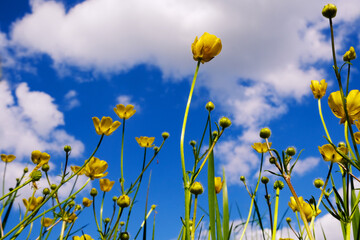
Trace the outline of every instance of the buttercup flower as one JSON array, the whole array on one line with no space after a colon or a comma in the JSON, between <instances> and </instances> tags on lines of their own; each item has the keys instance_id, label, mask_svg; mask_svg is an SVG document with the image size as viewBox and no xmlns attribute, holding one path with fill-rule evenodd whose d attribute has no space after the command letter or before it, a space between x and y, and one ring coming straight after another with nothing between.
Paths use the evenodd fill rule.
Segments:
<instances>
[{"instance_id":1,"label":"buttercup flower","mask_svg":"<svg viewBox=\"0 0 360 240\"><path fill-rule=\"evenodd\" d=\"M39 151L40 150L34 150L31 154L31 159L33 163L41 166L45 164L46 163L48 163L50 159L50 155L48 153Z\"/></svg>"},{"instance_id":2,"label":"buttercup flower","mask_svg":"<svg viewBox=\"0 0 360 240\"><path fill-rule=\"evenodd\" d=\"M78 174L79 175L85 174L85 175L93 180L96 178L101 178L107 175L108 173L109 172L104 173L108 167L108 166L107 162L103 160L99 160L98 158L94 157L92 157L88 163L86 165ZM78 166L71 166L71 168L74 173L76 172L81 168Z\"/></svg>"},{"instance_id":3,"label":"buttercup flower","mask_svg":"<svg viewBox=\"0 0 360 240\"><path fill-rule=\"evenodd\" d=\"M307 221L310 222L313 215L318 216L321 212L320 208L319 210L318 208L316 212L315 211L315 206L313 205L308 204L310 203L304 202L303 203L302 208L306 217Z\"/></svg>"},{"instance_id":4,"label":"buttercup flower","mask_svg":"<svg viewBox=\"0 0 360 240\"><path fill-rule=\"evenodd\" d=\"M349 117L350 124L353 124L353 121L356 120L360 119L360 94L359 90L351 90L346 98L347 106L347 110ZM329 106L331 109L334 115L338 118L340 118L340 124L344 123L346 121L346 117L342 102L341 95L339 91L330 94L328 101Z\"/></svg>"},{"instance_id":5,"label":"buttercup flower","mask_svg":"<svg viewBox=\"0 0 360 240\"><path fill-rule=\"evenodd\" d=\"M254 143L252 146L252 148L258 152L259 153L264 153L268 152L268 148L266 143L267 142L263 143L257 142L259 143ZM270 148L272 144L271 142L270 142L269 143Z\"/></svg>"},{"instance_id":6,"label":"buttercup flower","mask_svg":"<svg viewBox=\"0 0 360 240\"><path fill-rule=\"evenodd\" d=\"M360 132L356 132L355 134L354 132L354 136L356 144L360 144ZM360 120L358 120L354 122L359 131L360 131Z\"/></svg>"},{"instance_id":7,"label":"buttercup flower","mask_svg":"<svg viewBox=\"0 0 360 240\"><path fill-rule=\"evenodd\" d=\"M299 208L296 202L294 197L291 196L290 198L290 202L288 203L289 207L293 210L292 211L296 212L299 211ZM300 203L301 204L304 202L303 197L300 197L298 198Z\"/></svg>"},{"instance_id":8,"label":"buttercup flower","mask_svg":"<svg viewBox=\"0 0 360 240\"><path fill-rule=\"evenodd\" d=\"M331 144L326 144L324 145L320 147L318 147L320 153L325 161L338 162L340 162L343 158L340 154L339 155ZM345 154L347 154L347 148L342 146L343 147L338 147L338 150L344 153Z\"/></svg>"},{"instance_id":9,"label":"buttercup flower","mask_svg":"<svg viewBox=\"0 0 360 240\"><path fill-rule=\"evenodd\" d=\"M217 55L219 54L222 48L222 45L221 40L214 35L213 35L206 32L199 38L199 40L197 36L191 46L192 51L193 55L193 59L196 61L201 61L202 64L211 60Z\"/></svg>"},{"instance_id":10,"label":"buttercup flower","mask_svg":"<svg viewBox=\"0 0 360 240\"><path fill-rule=\"evenodd\" d=\"M24 206L26 207L28 211L32 211L36 209L42 202L44 197L40 196L36 198L35 197L31 197L28 199L23 199Z\"/></svg>"},{"instance_id":11,"label":"buttercup flower","mask_svg":"<svg viewBox=\"0 0 360 240\"><path fill-rule=\"evenodd\" d=\"M204 190L202 184L199 182L194 182L190 188L190 192L193 194L197 195L202 194Z\"/></svg>"},{"instance_id":12,"label":"buttercup flower","mask_svg":"<svg viewBox=\"0 0 360 240\"><path fill-rule=\"evenodd\" d=\"M146 148L154 146L151 144L153 144L155 137L151 137L141 136L142 137L137 138L139 137L135 137L136 140L140 146L141 147L146 147Z\"/></svg>"},{"instance_id":13,"label":"buttercup flower","mask_svg":"<svg viewBox=\"0 0 360 240\"><path fill-rule=\"evenodd\" d=\"M41 225L45 227L49 227L54 221L53 219L49 218L42 218L41 221Z\"/></svg>"},{"instance_id":14,"label":"buttercup flower","mask_svg":"<svg viewBox=\"0 0 360 240\"><path fill-rule=\"evenodd\" d=\"M84 197L82 201L82 203L84 207L88 207L91 206L91 205L93 201L85 197Z\"/></svg>"},{"instance_id":15,"label":"buttercup flower","mask_svg":"<svg viewBox=\"0 0 360 240\"><path fill-rule=\"evenodd\" d=\"M125 195L122 195L118 198L117 203L118 206L122 208L125 208L129 206L130 204L131 199L127 195L123 194Z\"/></svg>"},{"instance_id":16,"label":"buttercup flower","mask_svg":"<svg viewBox=\"0 0 360 240\"><path fill-rule=\"evenodd\" d=\"M1 155L1 159L2 161L7 163L11 162L16 159L16 156L11 154L10 155L2 154Z\"/></svg>"},{"instance_id":17,"label":"buttercup flower","mask_svg":"<svg viewBox=\"0 0 360 240\"><path fill-rule=\"evenodd\" d=\"M215 190L216 194L220 193L220 192L222 189L223 183L221 179L221 177L216 177L214 178Z\"/></svg>"},{"instance_id":18,"label":"buttercup flower","mask_svg":"<svg viewBox=\"0 0 360 240\"><path fill-rule=\"evenodd\" d=\"M355 59L356 57L356 53L354 47L351 46L349 50L347 51L346 52L343 57L343 60L346 61L350 61Z\"/></svg>"},{"instance_id":19,"label":"buttercup flower","mask_svg":"<svg viewBox=\"0 0 360 240\"><path fill-rule=\"evenodd\" d=\"M129 104L126 106L125 106L122 104L118 104L114 109L115 113L119 116L120 119L128 119L134 115L136 111L133 105Z\"/></svg>"},{"instance_id":20,"label":"buttercup flower","mask_svg":"<svg viewBox=\"0 0 360 240\"><path fill-rule=\"evenodd\" d=\"M83 235L79 237L80 236L74 236L72 240L94 240L92 237L86 234Z\"/></svg>"},{"instance_id":21,"label":"buttercup flower","mask_svg":"<svg viewBox=\"0 0 360 240\"><path fill-rule=\"evenodd\" d=\"M98 117L94 117L92 118L94 125L95 129L97 134L101 135L104 134L107 136L111 135L120 125L121 124L119 121L115 121L113 122L112 118L108 117L102 117L101 122Z\"/></svg>"},{"instance_id":22,"label":"buttercup flower","mask_svg":"<svg viewBox=\"0 0 360 240\"><path fill-rule=\"evenodd\" d=\"M100 179L100 187L101 191L105 192L109 192L112 188L115 182L116 181L111 181L108 179Z\"/></svg>"},{"instance_id":23,"label":"buttercup flower","mask_svg":"<svg viewBox=\"0 0 360 240\"><path fill-rule=\"evenodd\" d=\"M327 87L327 82L326 84L325 79L322 79L320 82L316 80L312 80L311 83L310 87L312 91L314 96L316 99L320 99L325 95Z\"/></svg>"}]
</instances>

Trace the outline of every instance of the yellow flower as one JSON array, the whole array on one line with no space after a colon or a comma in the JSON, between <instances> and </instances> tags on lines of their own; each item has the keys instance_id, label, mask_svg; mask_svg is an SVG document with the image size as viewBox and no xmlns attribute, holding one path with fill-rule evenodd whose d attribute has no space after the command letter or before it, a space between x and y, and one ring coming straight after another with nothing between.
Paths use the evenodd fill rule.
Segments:
<instances>
[{"instance_id":1,"label":"yellow flower","mask_svg":"<svg viewBox=\"0 0 360 240\"><path fill-rule=\"evenodd\" d=\"M347 106L347 110L349 117L350 124L354 124L353 123L354 120L358 120L360 117L360 94L359 90L351 90L346 98ZM340 124L344 123L346 120L345 112L344 110L340 92L338 91L330 94L328 101L329 106L335 116L341 119Z\"/></svg>"},{"instance_id":2,"label":"yellow flower","mask_svg":"<svg viewBox=\"0 0 360 240\"><path fill-rule=\"evenodd\" d=\"M346 61L350 61L355 59L356 57L356 53L354 47L351 46L349 50L347 51L346 52L343 57L343 60Z\"/></svg>"},{"instance_id":3,"label":"yellow flower","mask_svg":"<svg viewBox=\"0 0 360 240\"><path fill-rule=\"evenodd\" d=\"M49 218L42 218L41 221L41 225L45 227L49 227L54 221L53 219Z\"/></svg>"},{"instance_id":4,"label":"yellow flower","mask_svg":"<svg viewBox=\"0 0 360 240\"><path fill-rule=\"evenodd\" d=\"M63 218L64 221L70 223L74 222L77 218L77 215L74 213L69 214L71 215L67 215L64 217Z\"/></svg>"},{"instance_id":5,"label":"yellow flower","mask_svg":"<svg viewBox=\"0 0 360 240\"><path fill-rule=\"evenodd\" d=\"M16 159L16 156L11 154L10 155L2 154L1 155L1 159L2 161L7 163L11 162Z\"/></svg>"},{"instance_id":6,"label":"yellow flower","mask_svg":"<svg viewBox=\"0 0 360 240\"><path fill-rule=\"evenodd\" d=\"M108 179L100 179L100 187L101 191L105 192L109 192L112 188L115 182L116 181L111 181Z\"/></svg>"},{"instance_id":7,"label":"yellow flower","mask_svg":"<svg viewBox=\"0 0 360 240\"><path fill-rule=\"evenodd\" d=\"M320 82L316 80L312 80L311 83L310 87L312 91L314 96L316 99L320 99L325 95L327 87L327 82L326 84L325 79L322 79Z\"/></svg>"},{"instance_id":8,"label":"yellow flower","mask_svg":"<svg viewBox=\"0 0 360 240\"><path fill-rule=\"evenodd\" d=\"M193 59L196 61L201 61L202 63L207 62L214 58L215 56L219 54L222 48L222 45L221 40L214 35L213 35L206 32L199 38L199 40L197 36L191 46L192 51L193 55Z\"/></svg>"},{"instance_id":9,"label":"yellow flower","mask_svg":"<svg viewBox=\"0 0 360 240\"><path fill-rule=\"evenodd\" d=\"M109 172L104 173L108 167L108 166L107 162L103 160L99 160L98 158L94 157L92 157L88 163L86 165L78 174L79 175L85 174L85 175L93 180L96 178L101 178L107 175L108 173ZM71 168L73 172L77 172L81 167L77 166L71 166Z\"/></svg>"},{"instance_id":10,"label":"yellow flower","mask_svg":"<svg viewBox=\"0 0 360 240\"><path fill-rule=\"evenodd\" d=\"M313 205L308 204L310 203L304 202L303 203L302 207L305 215L308 222L310 222L313 215L318 216L321 212L320 208L319 210L318 208L316 212L315 211L315 206Z\"/></svg>"},{"instance_id":11,"label":"yellow flower","mask_svg":"<svg viewBox=\"0 0 360 240\"><path fill-rule=\"evenodd\" d=\"M50 159L50 155L48 153L39 151L40 150L34 150L31 154L31 159L33 163L41 166L45 164L46 163L48 163Z\"/></svg>"},{"instance_id":12,"label":"yellow flower","mask_svg":"<svg viewBox=\"0 0 360 240\"><path fill-rule=\"evenodd\" d=\"M42 202L44 197L40 196L36 198L34 197L30 197L28 200L24 198L23 201L24 205L28 211L32 211L38 207Z\"/></svg>"},{"instance_id":13,"label":"yellow flower","mask_svg":"<svg viewBox=\"0 0 360 240\"><path fill-rule=\"evenodd\" d=\"M258 152L259 153L264 153L268 152L268 148L266 143L267 142L263 143L257 142L259 143L254 143L252 146L252 148ZM272 144L271 142L270 142L269 143L270 148Z\"/></svg>"},{"instance_id":14,"label":"yellow flower","mask_svg":"<svg viewBox=\"0 0 360 240\"><path fill-rule=\"evenodd\" d=\"M360 144L360 132L356 132L355 134L354 132L354 137L356 144Z\"/></svg>"},{"instance_id":15,"label":"yellow flower","mask_svg":"<svg viewBox=\"0 0 360 240\"><path fill-rule=\"evenodd\" d=\"M117 203L118 206L122 208L125 208L129 206L131 201L130 197L124 194L125 195L122 195L118 198Z\"/></svg>"},{"instance_id":16,"label":"yellow flower","mask_svg":"<svg viewBox=\"0 0 360 240\"><path fill-rule=\"evenodd\" d=\"M154 145L152 145L155 139L155 137L150 137L143 136L139 137L135 137L136 140L140 146L140 147L144 147L149 148L147 147L151 147Z\"/></svg>"},{"instance_id":17,"label":"yellow flower","mask_svg":"<svg viewBox=\"0 0 360 240\"><path fill-rule=\"evenodd\" d=\"M93 201L85 197L84 197L82 201L82 203L84 207L88 207L91 206L91 205Z\"/></svg>"},{"instance_id":18,"label":"yellow flower","mask_svg":"<svg viewBox=\"0 0 360 240\"><path fill-rule=\"evenodd\" d=\"M126 120L133 116L135 114L136 110L135 110L133 105L129 104L126 106L125 106L122 104L118 104L114 109L115 113L122 119L126 119Z\"/></svg>"},{"instance_id":19,"label":"yellow flower","mask_svg":"<svg viewBox=\"0 0 360 240\"><path fill-rule=\"evenodd\" d=\"M319 151L325 161L338 162L340 162L343 158L340 154L339 155L331 144L326 144L322 146L318 146ZM347 154L347 148L345 147L338 147L337 149L342 152L342 153Z\"/></svg>"},{"instance_id":20,"label":"yellow flower","mask_svg":"<svg viewBox=\"0 0 360 240\"><path fill-rule=\"evenodd\" d=\"M223 181L222 183L221 177L215 177L214 180L215 190L216 194L220 193L221 189L222 191Z\"/></svg>"},{"instance_id":21,"label":"yellow flower","mask_svg":"<svg viewBox=\"0 0 360 240\"><path fill-rule=\"evenodd\" d=\"M102 117L101 122L98 117L94 117L92 118L94 125L95 129L97 134L101 135L104 134L107 136L111 135L120 125L121 124L119 121L115 121L113 122L112 118L108 117Z\"/></svg>"},{"instance_id":22,"label":"yellow flower","mask_svg":"<svg viewBox=\"0 0 360 240\"><path fill-rule=\"evenodd\" d=\"M296 202L294 197L291 196L290 198L290 202L288 203L289 207L293 210L292 211L296 212L299 211L299 208ZM303 197L299 197L299 199L298 197L300 203L301 205L304 201L303 202Z\"/></svg>"},{"instance_id":23,"label":"yellow flower","mask_svg":"<svg viewBox=\"0 0 360 240\"><path fill-rule=\"evenodd\" d=\"M94 240L92 237L86 234L83 235L79 237L80 236L74 236L72 240Z\"/></svg>"}]
</instances>

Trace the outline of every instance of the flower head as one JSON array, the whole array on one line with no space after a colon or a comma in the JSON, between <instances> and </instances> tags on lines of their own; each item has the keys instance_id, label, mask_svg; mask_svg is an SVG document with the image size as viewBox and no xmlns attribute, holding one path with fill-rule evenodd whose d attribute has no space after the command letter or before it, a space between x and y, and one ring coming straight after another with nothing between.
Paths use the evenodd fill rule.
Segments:
<instances>
[{"instance_id":1,"label":"flower head","mask_svg":"<svg viewBox=\"0 0 360 240\"><path fill-rule=\"evenodd\" d=\"M129 206L130 204L131 199L130 198L129 196L124 194L125 195L122 195L118 198L117 203L118 206L122 208L125 208Z\"/></svg>"},{"instance_id":2,"label":"flower head","mask_svg":"<svg viewBox=\"0 0 360 240\"><path fill-rule=\"evenodd\" d=\"M72 240L94 240L92 237L86 234L83 235L79 237L80 236L74 236Z\"/></svg>"},{"instance_id":3,"label":"flower head","mask_svg":"<svg viewBox=\"0 0 360 240\"><path fill-rule=\"evenodd\" d=\"M265 143L263 143L257 142L259 143L254 143L252 146L253 149L255 150L259 153L264 153L268 152L268 149L266 141ZM269 143L270 148L272 144L271 142L270 142Z\"/></svg>"},{"instance_id":4,"label":"flower head","mask_svg":"<svg viewBox=\"0 0 360 240\"><path fill-rule=\"evenodd\" d=\"M191 185L190 190L190 192L193 194L197 195L202 194L204 190L202 184L199 182L195 182Z\"/></svg>"},{"instance_id":5,"label":"flower head","mask_svg":"<svg viewBox=\"0 0 360 240\"><path fill-rule=\"evenodd\" d=\"M115 113L119 116L120 119L126 119L126 120L133 116L135 114L136 110L135 110L133 105L129 104L126 106L125 106L122 104L118 104L114 109Z\"/></svg>"},{"instance_id":6,"label":"flower head","mask_svg":"<svg viewBox=\"0 0 360 240\"><path fill-rule=\"evenodd\" d=\"M215 190L216 194L220 193L221 189L222 191L223 183L221 177L216 177L214 178Z\"/></svg>"},{"instance_id":7,"label":"flower head","mask_svg":"<svg viewBox=\"0 0 360 240\"><path fill-rule=\"evenodd\" d=\"M320 82L316 80L312 80L311 83L310 87L312 91L314 96L316 99L320 99L325 95L327 87L327 82L326 84L325 79L322 79Z\"/></svg>"},{"instance_id":8,"label":"flower head","mask_svg":"<svg viewBox=\"0 0 360 240\"><path fill-rule=\"evenodd\" d=\"M348 117L349 115L349 123L352 124L354 120L356 120L360 119L360 94L359 90L351 90L346 98ZM342 102L341 95L339 91L330 94L328 101L329 106L331 109L334 115L338 118L340 118L340 124L344 123L346 121L346 117Z\"/></svg>"},{"instance_id":9,"label":"flower head","mask_svg":"<svg viewBox=\"0 0 360 240\"><path fill-rule=\"evenodd\" d=\"M1 155L1 160L6 163L7 163L11 162L16 159L16 156L11 154L10 155L2 154Z\"/></svg>"},{"instance_id":10,"label":"flower head","mask_svg":"<svg viewBox=\"0 0 360 240\"><path fill-rule=\"evenodd\" d=\"M93 201L85 197L84 197L82 201L82 203L84 207L88 207L91 206L91 205Z\"/></svg>"},{"instance_id":11,"label":"flower head","mask_svg":"<svg viewBox=\"0 0 360 240\"><path fill-rule=\"evenodd\" d=\"M335 17L337 12L337 7L333 4L328 4L324 6L322 11L322 15L325 17L330 19Z\"/></svg>"},{"instance_id":12,"label":"flower head","mask_svg":"<svg viewBox=\"0 0 360 240\"><path fill-rule=\"evenodd\" d=\"M41 225L45 227L49 227L52 223L53 225L54 220L50 218L42 218L41 221Z\"/></svg>"},{"instance_id":13,"label":"flower head","mask_svg":"<svg viewBox=\"0 0 360 240\"><path fill-rule=\"evenodd\" d=\"M355 59L356 57L356 53L354 47L351 46L349 50L347 51L346 52L343 57L343 60L346 61L350 61Z\"/></svg>"},{"instance_id":14,"label":"flower head","mask_svg":"<svg viewBox=\"0 0 360 240\"><path fill-rule=\"evenodd\" d=\"M193 59L196 61L200 61L203 63L207 62L211 60L217 55L219 54L222 48L222 45L221 40L214 35L213 35L206 32L199 38L199 40L197 36L191 46L192 51L193 55Z\"/></svg>"},{"instance_id":15,"label":"flower head","mask_svg":"<svg viewBox=\"0 0 360 240\"><path fill-rule=\"evenodd\" d=\"M100 179L100 187L101 191L105 192L109 192L112 188L115 182L116 181L111 181L108 179Z\"/></svg>"},{"instance_id":16,"label":"flower head","mask_svg":"<svg viewBox=\"0 0 360 240\"><path fill-rule=\"evenodd\" d=\"M41 166L45 164L46 163L48 163L50 159L50 155L48 153L39 151L40 150L34 150L31 154L31 159L33 163Z\"/></svg>"},{"instance_id":17,"label":"flower head","mask_svg":"<svg viewBox=\"0 0 360 240\"><path fill-rule=\"evenodd\" d=\"M92 157L88 163L85 166L78 174L79 175L85 174L85 175L93 180L96 178L101 178L107 175L108 173L109 172L104 173L108 167L108 166L107 162L103 160L99 160L98 158L94 157ZM76 166L71 166L72 171L75 173L82 167Z\"/></svg>"},{"instance_id":18,"label":"flower head","mask_svg":"<svg viewBox=\"0 0 360 240\"><path fill-rule=\"evenodd\" d=\"M343 158L340 154L339 155L331 144L326 144L324 145L320 147L318 147L320 153L325 161L338 162L340 162ZM342 146L343 147L338 147L338 150L344 153L345 154L347 154L347 148Z\"/></svg>"},{"instance_id":19,"label":"flower head","mask_svg":"<svg viewBox=\"0 0 360 240\"><path fill-rule=\"evenodd\" d=\"M94 125L95 129L97 134L101 135L104 134L107 136L111 135L120 125L121 123L118 121L113 121L111 117L102 117L101 122L98 117L94 117L92 118Z\"/></svg>"},{"instance_id":20,"label":"flower head","mask_svg":"<svg viewBox=\"0 0 360 240\"><path fill-rule=\"evenodd\" d=\"M25 199L24 197L23 201L24 205L28 211L32 211L36 209L42 202L44 197L40 196L36 198L34 197L30 197L29 199Z\"/></svg>"},{"instance_id":21,"label":"flower head","mask_svg":"<svg viewBox=\"0 0 360 240\"><path fill-rule=\"evenodd\" d=\"M150 137L142 136L140 137L135 137L136 140L140 146L141 147L143 147L148 148L154 146L152 145L155 139L155 137Z\"/></svg>"}]
</instances>

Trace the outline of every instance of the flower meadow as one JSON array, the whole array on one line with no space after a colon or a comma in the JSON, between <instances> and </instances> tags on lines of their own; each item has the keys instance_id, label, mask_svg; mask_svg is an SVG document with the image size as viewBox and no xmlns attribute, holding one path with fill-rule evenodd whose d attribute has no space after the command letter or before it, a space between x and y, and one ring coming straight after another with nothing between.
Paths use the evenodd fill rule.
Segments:
<instances>
[{"instance_id":1,"label":"flower meadow","mask_svg":"<svg viewBox=\"0 0 360 240\"><path fill-rule=\"evenodd\" d=\"M327 93L327 80L312 80L310 87L318 107L319 117L323 127L323 145L318 146L319 154L328 166L328 173L313 180L303 179L303 181L312 181L317 191L316 195L299 195L292 182L297 164L302 152L293 147L282 149L272 148L272 131L267 127L261 128L258 138L251 146L261 159L255 181L250 183L243 175L239 180L246 191L249 205L236 206L242 220L238 222L233 219L232 197L228 192L226 171L222 169L222 176L217 175L215 149L222 136L231 130L232 121L227 117L221 117L218 121L214 121L212 115L215 110L215 104L209 100L205 106L207 116L202 133L189 143L185 143L186 130L197 77L201 72L201 66L215 60L222 50L222 40L215 35L205 32L201 37L196 37L191 46L195 68L194 74L185 109L179 144L180 155L173 158L181 165L181 188L175 191L183 191L183 206L176 206L184 212L178 219L169 219L170 223L179 225L179 233L177 239L185 240L206 239L218 240L237 239L249 239L253 228L258 229L257 239L283 240L288 239L312 240L328 238L327 232L315 227L315 222L321 214L327 213L338 222L345 240L360 239L360 193L356 187L359 183L360 159L358 146L360 142L360 90L352 88L350 77L352 62L356 57L356 50L351 45L340 60L336 58L334 41L337 7L332 4L326 4L322 10L322 14L329 22L330 33L334 75L337 80L338 91ZM140 192L147 181L149 187L151 180L151 169L156 159L161 158L161 152L167 145L167 140L172 136L167 132L158 133L162 138L151 136L133 136L143 154L141 169L133 179L125 179L124 170L128 160L124 157L125 145L125 137L132 134L126 130L126 123L131 120L136 111L132 104L117 104L113 109L116 119L108 116L92 116L93 130L98 136L98 143L93 148L92 154L85 159L82 165L75 165L71 160L72 145L60 146L64 151L64 160L57 175L58 181L54 182L48 173L51 167L51 155L46 152L35 150L28 154L32 166L24 168L22 176L8 176L6 170L8 165L17 160L15 155L2 153L1 158L4 169L2 177L2 193L0 199L0 239L71 239L76 240L111 239L115 240L140 239L157 239L156 230L165 226L158 226L156 220L157 204L150 205L146 198L145 205L137 204ZM121 134L118 179L107 179L108 162L97 155L100 148L106 144L103 140L115 132ZM321 110L327 98L327 105L343 129L343 141L339 143L331 141L332 129L328 129ZM82 224L83 211L92 214L91 226ZM292 196L285 200L288 204L280 204L281 191L288 189ZM16 178L16 184L9 189L5 189L6 181L10 178ZM59 192L70 184L71 189L65 198L59 196ZM88 184L97 180L100 188L87 189ZM27 196L18 193L24 188L31 188L31 194ZM143 212L142 218L132 216L136 208ZM271 164L272 169L265 169L265 160ZM192 155L185 154L185 148L191 148ZM265 195L258 195L259 188L264 189ZM134 231L129 224L135 224L139 227ZM87 178L85 182L78 181L80 176ZM40 180L45 180L46 186L38 184ZM200 200L207 202L206 206L198 204ZM335 178L341 178L341 185L336 183ZM109 191L116 192L116 196L109 196ZM145 173L150 173L149 179L144 178ZM152 193L147 187L146 197ZM263 175L266 171L272 178ZM9 219L18 219L15 224ZM206 182L199 181L201 175ZM285 225L287 231L282 231Z\"/></svg>"}]
</instances>

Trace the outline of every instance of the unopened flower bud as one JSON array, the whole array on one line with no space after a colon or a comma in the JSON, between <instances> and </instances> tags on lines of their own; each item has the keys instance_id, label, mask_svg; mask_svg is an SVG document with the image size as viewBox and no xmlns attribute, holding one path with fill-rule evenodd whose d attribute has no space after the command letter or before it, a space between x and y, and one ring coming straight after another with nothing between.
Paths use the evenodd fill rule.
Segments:
<instances>
[{"instance_id":1,"label":"unopened flower bud","mask_svg":"<svg viewBox=\"0 0 360 240\"><path fill-rule=\"evenodd\" d=\"M338 147L346 147L346 144L343 142L339 142L338 145Z\"/></svg>"},{"instance_id":2,"label":"unopened flower bud","mask_svg":"<svg viewBox=\"0 0 360 240\"><path fill-rule=\"evenodd\" d=\"M240 178L240 182L241 181L245 183L246 179L245 176L241 176Z\"/></svg>"},{"instance_id":3,"label":"unopened flower bud","mask_svg":"<svg viewBox=\"0 0 360 240\"><path fill-rule=\"evenodd\" d=\"M82 208L80 204L77 204L75 207L75 211L81 210Z\"/></svg>"},{"instance_id":4,"label":"unopened flower bud","mask_svg":"<svg viewBox=\"0 0 360 240\"><path fill-rule=\"evenodd\" d=\"M130 197L126 195L122 195L118 198L117 203L117 205L122 208L125 208L129 206L130 204Z\"/></svg>"},{"instance_id":5,"label":"unopened flower bud","mask_svg":"<svg viewBox=\"0 0 360 240\"><path fill-rule=\"evenodd\" d=\"M37 170L32 172L30 178L31 176L32 181L39 181L41 179L42 175L41 171Z\"/></svg>"},{"instance_id":6,"label":"unopened flower bud","mask_svg":"<svg viewBox=\"0 0 360 240\"><path fill-rule=\"evenodd\" d=\"M122 220L120 223L120 226L124 226L125 224L124 220L123 222Z\"/></svg>"},{"instance_id":7,"label":"unopened flower bud","mask_svg":"<svg viewBox=\"0 0 360 240\"><path fill-rule=\"evenodd\" d=\"M214 104L210 101L206 104L206 110L210 111L209 112L213 110L215 108Z\"/></svg>"},{"instance_id":8,"label":"unopened flower bud","mask_svg":"<svg viewBox=\"0 0 360 240\"><path fill-rule=\"evenodd\" d=\"M46 195L48 195L50 193L50 189L48 188L44 188L43 190L43 194Z\"/></svg>"},{"instance_id":9,"label":"unopened flower bud","mask_svg":"<svg viewBox=\"0 0 360 240\"><path fill-rule=\"evenodd\" d=\"M28 171L28 167L25 167L23 170L24 173L27 173Z\"/></svg>"},{"instance_id":10,"label":"unopened flower bud","mask_svg":"<svg viewBox=\"0 0 360 240\"><path fill-rule=\"evenodd\" d=\"M287 223L290 223L292 221L290 217L287 217L286 220Z\"/></svg>"},{"instance_id":11,"label":"unopened flower bud","mask_svg":"<svg viewBox=\"0 0 360 240\"><path fill-rule=\"evenodd\" d=\"M271 164L275 164L276 160L276 158L275 157L271 157L270 156L269 161Z\"/></svg>"},{"instance_id":12,"label":"unopened flower bud","mask_svg":"<svg viewBox=\"0 0 360 240\"><path fill-rule=\"evenodd\" d=\"M190 144L193 148L194 146L195 148L196 142L195 140L191 140L190 143Z\"/></svg>"},{"instance_id":13,"label":"unopened flower bud","mask_svg":"<svg viewBox=\"0 0 360 240\"><path fill-rule=\"evenodd\" d=\"M121 232L120 235L120 240L126 240L130 239L130 237L128 233L129 232Z\"/></svg>"},{"instance_id":14,"label":"unopened flower bud","mask_svg":"<svg viewBox=\"0 0 360 240\"><path fill-rule=\"evenodd\" d=\"M75 200L74 202L73 200L69 202L68 205L71 209L74 205L75 207Z\"/></svg>"},{"instance_id":15,"label":"unopened flower bud","mask_svg":"<svg viewBox=\"0 0 360 240\"><path fill-rule=\"evenodd\" d=\"M261 138L266 139L270 137L271 135L271 130L268 128L263 128L260 130L260 134L259 134Z\"/></svg>"},{"instance_id":16,"label":"unopened flower bud","mask_svg":"<svg viewBox=\"0 0 360 240\"><path fill-rule=\"evenodd\" d=\"M46 162L42 167L42 170L45 172L49 171L50 167Z\"/></svg>"},{"instance_id":17,"label":"unopened flower bud","mask_svg":"<svg viewBox=\"0 0 360 240\"><path fill-rule=\"evenodd\" d=\"M151 207L152 210L153 208L153 211L156 207L156 205L154 203Z\"/></svg>"},{"instance_id":18,"label":"unopened flower bud","mask_svg":"<svg viewBox=\"0 0 360 240\"><path fill-rule=\"evenodd\" d=\"M57 187L57 185L55 184L51 184L50 188L51 190L55 190Z\"/></svg>"},{"instance_id":19,"label":"unopened flower bud","mask_svg":"<svg viewBox=\"0 0 360 240\"><path fill-rule=\"evenodd\" d=\"M296 152L296 151L294 147L288 147L286 150L286 154L289 156L294 156Z\"/></svg>"},{"instance_id":20,"label":"unopened flower bud","mask_svg":"<svg viewBox=\"0 0 360 240\"><path fill-rule=\"evenodd\" d=\"M117 196L113 196L112 200L115 202L117 201L118 197Z\"/></svg>"},{"instance_id":21,"label":"unopened flower bud","mask_svg":"<svg viewBox=\"0 0 360 240\"><path fill-rule=\"evenodd\" d=\"M64 147L64 151L68 153L69 152L72 150L70 145L65 145Z\"/></svg>"},{"instance_id":22,"label":"unopened flower bud","mask_svg":"<svg viewBox=\"0 0 360 240\"><path fill-rule=\"evenodd\" d=\"M104 221L105 223L109 223L110 222L110 218L105 218Z\"/></svg>"},{"instance_id":23,"label":"unopened flower bud","mask_svg":"<svg viewBox=\"0 0 360 240\"><path fill-rule=\"evenodd\" d=\"M165 140L169 137L169 133L167 132L163 132L162 135L163 139Z\"/></svg>"},{"instance_id":24,"label":"unopened flower bud","mask_svg":"<svg viewBox=\"0 0 360 240\"><path fill-rule=\"evenodd\" d=\"M265 176L264 175L261 179L261 181L263 184L267 184L269 182L269 178Z\"/></svg>"},{"instance_id":25,"label":"unopened flower bud","mask_svg":"<svg viewBox=\"0 0 360 240\"><path fill-rule=\"evenodd\" d=\"M220 193L220 192L222 189L223 183L221 179L221 177L216 177L214 178L215 190L216 194Z\"/></svg>"},{"instance_id":26,"label":"unopened flower bud","mask_svg":"<svg viewBox=\"0 0 360 240\"><path fill-rule=\"evenodd\" d=\"M19 182L20 180L20 178L16 178L16 182Z\"/></svg>"},{"instance_id":27,"label":"unopened flower bud","mask_svg":"<svg viewBox=\"0 0 360 240\"><path fill-rule=\"evenodd\" d=\"M159 147L155 146L153 148L156 153L159 152Z\"/></svg>"},{"instance_id":28,"label":"unopened flower bud","mask_svg":"<svg viewBox=\"0 0 360 240\"><path fill-rule=\"evenodd\" d=\"M191 185L190 190L190 192L195 195L197 195L202 194L204 190L203 187L200 182L195 182Z\"/></svg>"},{"instance_id":29,"label":"unopened flower bud","mask_svg":"<svg viewBox=\"0 0 360 240\"><path fill-rule=\"evenodd\" d=\"M218 131L213 131L212 134L212 135L215 139L218 135Z\"/></svg>"},{"instance_id":30,"label":"unopened flower bud","mask_svg":"<svg viewBox=\"0 0 360 240\"><path fill-rule=\"evenodd\" d=\"M230 119L226 117L222 117L219 121L219 125L224 129L228 127L232 124Z\"/></svg>"},{"instance_id":31,"label":"unopened flower bud","mask_svg":"<svg viewBox=\"0 0 360 240\"><path fill-rule=\"evenodd\" d=\"M322 15L325 17L331 19L329 18L334 18L336 15L337 11L337 7L333 4L328 4L324 6L322 11Z\"/></svg>"},{"instance_id":32,"label":"unopened flower bud","mask_svg":"<svg viewBox=\"0 0 360 240\"><path fill-rule=\"evenodd\" d=\"M315 184L313 185L317 188L321 188L324 184L324 181L321 179L315 179L313 184Z\"/></svg>"},{"instance_id":33,"label":"unopened flower bud","mask_svg":"<svg viewBox=\"0 0 360 240\"><path fill-rule=\"evenodd\" d=\"M279 190L283 189L284 185L284 183L282 181L278 180L274 183L274 189L281 189Z\"/></svg>"},{"instance_id":34,"label":"unopened flower bud","mask_svg":"<svg viewBox=\"0 0 360 240\"><path fill-rule=\"evenodd\" d=\"M96 197L98 193L96 188L92 188L90 192L90 194L92 197Z\"/></svg>"}]
</instances>

